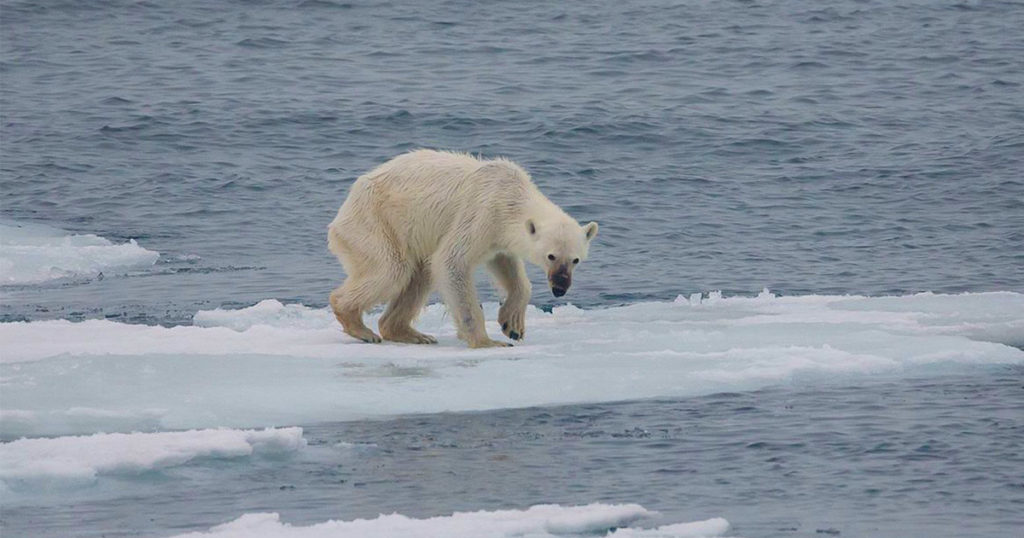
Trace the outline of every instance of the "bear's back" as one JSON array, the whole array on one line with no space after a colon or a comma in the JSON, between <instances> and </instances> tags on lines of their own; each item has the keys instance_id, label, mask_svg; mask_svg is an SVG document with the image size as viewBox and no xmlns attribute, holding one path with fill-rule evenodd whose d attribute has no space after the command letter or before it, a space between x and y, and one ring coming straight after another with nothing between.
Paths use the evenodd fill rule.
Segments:
<instances>
[{"instance_id":1,"label":"bear's back","mask_svg":"<svg viewBox=\"0 0 1024 538\"><path fill-rule=\"evenodd\" d=\"M438 186L445 183L458 182L481 166L482 162L471 155L431 150L417 150L398 156L379 166L360 178L360 181L382 185L389 185L407 187L422 187L421 183Z\"/></svg>"},{"instance_id":2,"label":"bear's back","mask_svg":"<svg viewBox=\"0 0 1024 538\"><path fill-rule=\"evenodd\" d=\"M377 205L415 212L419 209L437 210L444 207L466 203L489 205L488 202L498 202L509 196L521 199L526 185L532 185L529 175L515 163L505 159L483 160L464 153L429 150L416 150L396 157L359 178L352 189L352 195L372 197Z\"/></svg>"},{"instance_id":3,"label":"bear's back","mask_svg":"<svg viewBox=\"0 0 1024 538\"><path fill-rule=\"evenodd\" d=\"M352 187L332 226L342 230L374 229L387 230L401 250L409 249L419 254L427 254L458 220L467 217L466 211L486 216L481 222L493 221L522 203L530 177L519 167L507 159L481 160L467 154L429 150L417 150L396 157L360 177Z\"/></svg>"}]
</instances>

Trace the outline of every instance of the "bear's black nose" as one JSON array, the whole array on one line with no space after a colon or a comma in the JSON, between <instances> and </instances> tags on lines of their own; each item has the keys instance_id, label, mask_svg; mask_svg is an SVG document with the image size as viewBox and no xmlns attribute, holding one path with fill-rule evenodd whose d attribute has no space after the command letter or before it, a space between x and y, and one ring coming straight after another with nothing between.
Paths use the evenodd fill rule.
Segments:
<instances>
[{"instance_id":1,"label":"bear's black nose","mask_svg":"<svg viewBox=\"0 0 1024 538\"><path fill-rule=\"evenodd\" d=\"M562 287L553 286L552 288L552 292L555 297L560 297L565 295L567 291L567 289Z\"/></svg>"}]
</instances>

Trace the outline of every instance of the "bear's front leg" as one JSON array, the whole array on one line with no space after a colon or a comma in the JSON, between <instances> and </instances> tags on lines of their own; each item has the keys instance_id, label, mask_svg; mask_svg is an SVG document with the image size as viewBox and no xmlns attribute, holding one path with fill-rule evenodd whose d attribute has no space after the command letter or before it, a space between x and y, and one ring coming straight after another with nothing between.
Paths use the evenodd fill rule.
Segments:
<instances>
[{"instance_id":1,"label":"bear's front leg","mask_svg":"<svg viewBox=\"0 0 1024 538\"><path fill-rule=\"evenodd\" d=\"M472 266L465 255L455 249L444 249L434 257L432 268L440 292L456 325L459 338L467 342L470 348L505 347L511 344L490 339L485 330L483 311L478 301L475 287L472 278Z\"/></svg>"},{"instance_id":2,"label":"bear's front leg","mask_svg":"<svg viewBox=\"0 0 1024 538\"><path fill-rule=\"evenodd\" d=\"M500 253L488 262L488 267L498 284L505 292L505 298L498 314L498 322L504 334L514 340L519 340L525 337L525 324L526 310L531 294L531 284L526 275L525 267L522 260L509 254Z\"/></svg>"}]
</instances>

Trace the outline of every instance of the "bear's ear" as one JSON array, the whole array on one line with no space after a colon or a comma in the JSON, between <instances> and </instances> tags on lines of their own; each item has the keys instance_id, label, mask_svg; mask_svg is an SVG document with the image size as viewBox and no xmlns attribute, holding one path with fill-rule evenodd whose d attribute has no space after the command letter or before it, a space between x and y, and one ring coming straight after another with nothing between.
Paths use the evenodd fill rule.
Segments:
<instances>
[{"instance_id":1,"label":"bear's ear","mask_svg":"<svg viewBox=\"0 0 1024 538\"><path fill-rule=\"evenodd\" d=\"M536 226L533 220L529 218L526 222L526 228L528 232L531 236L535 236L537 231Z\"/></svg>"},{"instance_id":2,"label":"bear's ear","mask_svg":"<svg viewBox=\"0 0 1024 538\"><path fill-rule=\"evenodd\" d=\"M591 240L597 235L598 229L598 224L592 221L583 227L586 237L587 241Z\"/></svg>"}]
</instances>

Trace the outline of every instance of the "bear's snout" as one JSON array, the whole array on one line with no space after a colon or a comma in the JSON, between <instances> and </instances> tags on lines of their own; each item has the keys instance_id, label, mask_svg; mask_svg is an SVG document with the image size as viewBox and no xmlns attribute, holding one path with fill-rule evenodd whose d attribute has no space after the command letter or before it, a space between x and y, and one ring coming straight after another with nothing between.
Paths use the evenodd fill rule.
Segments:
<instances>
[{"instance_id":1,"label":"bear's snout","mask_svg":"<svg viewBox=\"0 0 1024 538\"><path fill-rule=\"evenodd\" d=\"M565 272L560 271L550 276L550 283L552 292L555 297L560 297L565 295L571 285L571 277L566 270Z\"/></svg>"}]
</instances>

